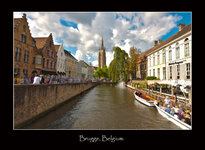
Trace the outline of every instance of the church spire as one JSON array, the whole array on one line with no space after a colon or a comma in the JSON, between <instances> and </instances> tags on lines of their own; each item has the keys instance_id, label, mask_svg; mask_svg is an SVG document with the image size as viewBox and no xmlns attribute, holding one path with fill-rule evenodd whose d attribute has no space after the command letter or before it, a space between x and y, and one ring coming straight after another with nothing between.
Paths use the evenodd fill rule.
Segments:
<instances>
[{"instance_id":1,"label":"church spire","mask_svg":"<svg viewBox=\"0 0 205 150\"><path fill-rule=\"evenodd\" d=\"M104 49L103 42L103 37L102 35L101 42L101 47L100 48L101 50Z\"/></svg>"},{"instance_id":2,"label":"church spire","mask_svg":"<svg viewBox=\"0 0 205 150\"><path fill-rule=\"evenodd\" d=\"M98 67L103 68L105 65L106 67L106 54L105 49L103 43L103 36L101 40L101 45L99 50L98 61Z\"/></svg>"}]
</instances>

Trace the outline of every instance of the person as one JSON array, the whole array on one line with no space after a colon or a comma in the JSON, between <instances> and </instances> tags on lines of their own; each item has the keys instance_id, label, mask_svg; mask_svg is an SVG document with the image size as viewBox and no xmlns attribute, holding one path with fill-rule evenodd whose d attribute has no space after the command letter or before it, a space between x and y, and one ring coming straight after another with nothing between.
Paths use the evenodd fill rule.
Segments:
<instances>
[{"instance_id":1,"label":"person","mask_svg":"<svg viewBox=\"0 0 205 150\"><path fill-rule=\"evenodd\" d=\"M178 117L179 121L180 120L184 119L183 112L184 114L183 110L179 110Z\"/></svg>"},{"instance_id":2,"label":"person","mask_svg":"<svg viewBox=\"0 0 205 150\"><path fill-rule=\"evenodd\" d=\"M167 105L167 108L164 110L169 113L170 113L171 110L170 105Z\"/></svg>"},{"instance_id":3,"label":"person","mask_svg":"<svg viewBox=\"0 0 205 150\"><path fill-rule=\"evenodd\" d=\"M179 111L178 105L175 105L175 107L173 107L175 112L175 115L178 115Z\"/></svg>"},{"instance_id":4,"label":"person","mask_svg":"<svg viewBox=\"0 0 205 150\"><path fill-rule=\"evenodd\" d=\"M190 118L191 118L189 113L186 113L185 116L185 123L188 123L186 124L191 125L191 121Z\"/></svg>"},{"instance_id":5,"label":"person","mask_svg":"<svg viewBox=\"0 0 205 150\"><path fill-rule=\"evenodd\" d=\"M37 73L36 76L35 75L33 84L40 84L41 79L38 75Z\"/></svg>"},{"instance_id":6,"label":"person","mask_svg":"<svg viewBox=\"0 0 205 150\"><path fill-rule=\"evenodd\" d=\"M182 110L182 106L183 105L179 104L179 110Z\"/></svg>"},{"instance_id":7,"label":"person","mask_svg":"<svg viewBox=\"0 0 205 150\"><path fill-rule=\"evenodd\" d=\"M165 110L166 108L166 104L164 103L162 107L161 105L161 109Z\"/></svg>"},{"instance_id":8,"label":"person","mask_svg":"<svg viewBox=\"0 0 205 150\"><path fill-rule=\"evenodd\" d=\"M30 78L30 83L32 84L33 83L35 74L32 74Z\"/></svg>"},{"instance_id":9,"label":"person","mask_svg":"<svg viewBox=\"0 0 205 150\"><path fill-rule=\"evenodd\" d=\"M20 84L23 84L23 77L21 75L20 80Z\"/></svg>"},{"instance_id":10,"label":"person","mask_svg":"<svg viewBox=\"0 0 205 150\"><path fill-rule=\"evenodd\" d=\"M42 75L40 75L41 79L40 84L44 84L45 82L44 76Z\"/></svg>"},{"instance_id":11,"label":"person","mask_svg":"<svg viewBox=\"0 0 205 150\"><path fill-rule=\"evenodd\" d=\"M27 79L26 74L24 74L23 79L23 83L26 84L27 83Z\"/></svg>"},{"instance_id":12,"label":"person","mask_svg":"<svg viewBox=\"0 0 205 150\"><path fill-rule=\"evenodd\" d=\"M52 82L52 77L53 76L49 75L48 82L50 85Z\"/></svg>"},{"instance_id":13,"label":"person","mask_svg":"<svg viewBox=\"0 0 205 150\"><path fill-rule=\"evenodd\" d=\"M170 101L168 96L166 96L166 98L164 100L165 104L168 105L169 105Z\"/></svg>"},{"instance_id":14,"label":"person","mask_svg":"<svg viewBox=\"0 0 205 150\"><path fill-rule=\"evenodd\" d=\"M174 108L171 108L170 114L173 116L174 116Z\"/></svg>"}]
</instances>

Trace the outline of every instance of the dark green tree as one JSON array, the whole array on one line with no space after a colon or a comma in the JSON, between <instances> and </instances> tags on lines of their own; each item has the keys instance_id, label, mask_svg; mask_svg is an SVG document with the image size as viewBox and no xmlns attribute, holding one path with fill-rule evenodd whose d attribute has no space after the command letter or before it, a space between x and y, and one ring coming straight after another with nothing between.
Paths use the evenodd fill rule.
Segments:
<instances>
[{"instance_id":1,"label":"dark green tree","mask_svg":"<svg viewBox=\"0 0 205 150\"><path fill-rule=\"evenodd\" d=\"M127 69L128 63L128 54L123 50L122 50L118 47L113 47L114 54L114 58L111 62L108 69L108 75L110 79L114 82L119 82L121 80L126 81L127 79L127 72L128 74L126 67Z\"/></svg>"}]
</instances>

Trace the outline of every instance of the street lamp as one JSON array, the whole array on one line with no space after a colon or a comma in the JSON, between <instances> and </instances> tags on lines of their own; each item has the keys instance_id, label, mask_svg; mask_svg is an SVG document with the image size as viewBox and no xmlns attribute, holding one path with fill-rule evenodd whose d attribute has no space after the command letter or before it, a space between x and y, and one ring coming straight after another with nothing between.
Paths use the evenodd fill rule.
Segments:
<instances>
[{"instance_id":1,"label":"street lamp","mask_svg":"<svg viewBox=\"0 0 205 150\"><path fill-rule=\"evenodd\" d=\"M177 100L177 96L176 95L179 94L180 86L183 86L180 84L178 84L174 87L176 88L176 92L175 96L176 96L176 100Z\"/></svg>"}]
</instances>

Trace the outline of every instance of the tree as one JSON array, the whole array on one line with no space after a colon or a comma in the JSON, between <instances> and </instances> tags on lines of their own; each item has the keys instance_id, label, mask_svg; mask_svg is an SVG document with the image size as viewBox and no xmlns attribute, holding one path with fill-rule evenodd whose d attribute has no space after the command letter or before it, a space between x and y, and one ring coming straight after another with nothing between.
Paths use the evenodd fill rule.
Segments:
<instances>
[{"instance_id":1,"label":"tree","mask_svg":"<svg viewBox=\"0 0 205 150\"><path fill-rule=\"evenodd\" d=\"M131 74L132 78L132 79L136 77L136 70L139 59L139 55L141 52L141 50L137 48L136 49L133 45L133 47L131 47L129 52L130 56L128 60L128 72Z\"/></svg>"},{"instance_id":2,"label":"tree","mask_svg":"<svg viewBox=\"0 0 205 150\"><path fill-rule=\"evenodd\" d=\"M118 47L113 47L114 54L114 58L111 62L108 68L108 75L110 79L114 82L119 82L121 80L126 81L127 79L127 72L126 67L127 69L127 64L128 54L123 50L122 50Z\"/></svg>"},{"instance_id":3,"label":"tree","mask_svg":"<svg viewBox=\"0 0 205 150\"><path fill-rule=\"evenodd\" d=\"M105 66L102 68L98 67L94 74L94 76L99 78L99 79L103 77L106 78L108 78L108 70L107 66Z\"/></svg>"},{"instance_id":4,"label":"tree","mask_svg":"<svg viewBox=\"0 0 205 150\"><path fill-rule=\"evenodd\" d=\"M108 78L108 69L106 65L101 69L102 71L102 77L107 78Z\"/></svg>"},{"instance_id":5,"label":"tree","mask_svg":"<svg viewBox=\"0 0 205 150\"><path fill-rule=\"evenodd\" d=\"M101 78L102 76L102 69L99 67L98 67L94 74L95 77Z\"/></svg>"}]
</instances>

